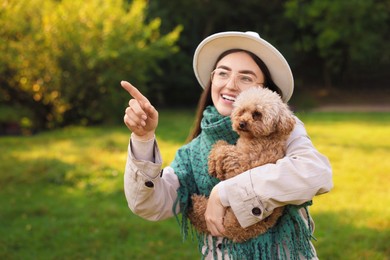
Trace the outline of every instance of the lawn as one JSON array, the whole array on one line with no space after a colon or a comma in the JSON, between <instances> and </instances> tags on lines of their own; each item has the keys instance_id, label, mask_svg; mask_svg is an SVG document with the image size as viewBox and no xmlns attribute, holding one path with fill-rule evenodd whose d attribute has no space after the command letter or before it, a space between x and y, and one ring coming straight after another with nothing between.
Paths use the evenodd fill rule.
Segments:
<instances>
[{"instance_id":1,"label":"lawn","mask_svg":"<svg viewBox=\"0 0 390 260\"><path fill-rule=\"evenodd\" d=\"M199 259L195 241L182 242L178 226L175 219L158 222L149 222L134 215L128 210L123 191L123 173L126 157L129 132L124 126L110 127L73 127L42 133L28 137L0 137L0 259ZM314 243L321 259L390 259L390 160L390 113L308 113L298 115L305 122L307 130L318 150L328 156L333 166L335 188L329 193L315 198L311 210L316 226ZM192 122L192 111L162 111L157 137L166 165L172 160L176 150L185 140Z\"/></svg>"}]
</instances>

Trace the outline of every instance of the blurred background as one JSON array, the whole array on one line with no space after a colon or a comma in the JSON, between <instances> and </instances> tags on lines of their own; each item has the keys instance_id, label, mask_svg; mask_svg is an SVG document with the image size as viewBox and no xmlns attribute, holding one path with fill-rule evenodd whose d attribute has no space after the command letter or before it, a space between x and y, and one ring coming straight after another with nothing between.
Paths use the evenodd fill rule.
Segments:
<instances>
[{"instance_id":1,"label":"blurred background","mask_svg":"<svg viewBox=\"0 0 390 260\"><path fill-rule=\"evenodd\" d=\"M128 98L119 85L120 80L128 80L140 89L158 107L195 107L201 90L192 72L192 56L197 45L210 34L226 30L255 31L279 49L290 63L295 77L295 92L290 104L297 110L310 109L331 104L381 106L389 104L390 92L389 84L390 58L390 0L352 0L348 1L316 0L261 1L255 0L236 2L197 0L148 1L144 0L129 1L111 0L107 1L1 0L0 9L0 134L19 132L29 133L74 124L91 125L121 122L123 110Z\"/></svg>"},{"instance_id":2,"label":"blurred background","mask_svg":"<svg viewBox=\"0 0 390 260\"><path fill-rule=\"evenodd\" d=\"M310 210L316 224L314 244L321 259L366 259L390 260L390 252L390 97L390 0L248 0L244 1L200 0L133 0L0 0L0 259L200 259L195 238L182 242L179 226L175 219L154 223L139 218L128 210L123 190L123 176L130 133L121 121L130 96L120 86L120 80L128 80L141 90L161 113L156 135L166 167L173 158L176 151L185 141L193 122L195 108L201 92L192 70L192 57L197 45L210 34L226 30L255 31L281 51L289 62L295 78L295 92L289 103L305 126L316 148L330 159L333 170L334 189L328 194L316 197Z\"/></svg>"}]
</instances>

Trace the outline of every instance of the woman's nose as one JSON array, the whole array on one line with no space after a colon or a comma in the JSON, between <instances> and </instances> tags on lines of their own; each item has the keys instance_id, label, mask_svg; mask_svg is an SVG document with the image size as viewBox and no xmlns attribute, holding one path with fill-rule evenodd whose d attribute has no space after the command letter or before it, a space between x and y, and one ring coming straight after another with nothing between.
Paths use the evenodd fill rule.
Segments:
<instances>
[{"instance_id":1,"label":"woman's nose","mask_svg":"<svg viewBox=\"0 0 390 260\"><path fill-rule=\"evenodd\" d=\"M234 77L231 77L226 83L225 87L230 89L239 90L238 85L237 87L236 81Z\"/></svg>"}]
</instances>

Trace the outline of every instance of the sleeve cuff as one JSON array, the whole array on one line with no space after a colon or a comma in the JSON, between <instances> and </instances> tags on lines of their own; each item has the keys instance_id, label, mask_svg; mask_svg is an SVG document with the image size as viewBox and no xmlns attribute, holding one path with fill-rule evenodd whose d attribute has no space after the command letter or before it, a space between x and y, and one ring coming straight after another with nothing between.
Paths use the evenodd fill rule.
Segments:
<instances>
[{"instance_id":1,"label":"sleeve cuff","mask_svg":"<svg viewBox=\"0 0 390 260\"><path fill-rule=\"evenodd\" d=\"M139 140L135 139L133 134L132 133L130 143L131 147L131 151L135 159L143 161L155 162L155 156L154 152L155 144L155 137L146 141Z\"/></svg>"},{"instance_id":2,"label":"sleeve cuff","mask_svg":"<svg viewBox=\"0 0 390 260\"><path fill-rule=\"evenodd\" d=\"M225 186L222 190L226 193L228 202L234 213L238 221L243 228L250 226L267 217L271 213L264 207L263 203L259 197L257 197L253 190L251 177L250 172L245 172L231 179L225 181L224 186Z\"/></svg>"},{"instance_id":3,"label":"sleeve cuff","mask_svg":"<svg viewBox=\"0 0 390 260\"><path fill-rule=\"evenodd\" d=\"M222 180L221 182L216 185L218 189L218 193L220 198L221 203L224 207L228 207L230 206L227 196L224 183Z\"/></svg>"}]
</instances>

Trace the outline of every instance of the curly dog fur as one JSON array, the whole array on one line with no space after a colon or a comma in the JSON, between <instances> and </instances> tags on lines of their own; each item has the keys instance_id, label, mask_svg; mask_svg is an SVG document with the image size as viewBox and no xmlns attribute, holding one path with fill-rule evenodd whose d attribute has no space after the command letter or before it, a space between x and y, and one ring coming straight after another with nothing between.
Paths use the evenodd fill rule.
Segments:
<instances>
[{"instance_id":1,"label":"curly dog fur","mask_svg":"<svg viewBox=\"0 0 390 260\"><path fill-rule=\"evenodd\" d=\"M274 163L285 156L286 142L295 125L295 120L291 111L285 103L283 103L279 95L265 88L250 88L240 94L234 104L234 108L231 115L233 130L237 132L240 136L236 145L231 145L224 141L219 141L215 144L210 152L208 164L209 170L209 174L221 180L226 180L255 167L270 163ZM283 207L276 208L271 215L259 222L247 228L242 228L239 223L230 207L226 211L224 218L225 236L235 242L243 242L264 233L270 228L276 224L278 219L283 213ZM201 195L192 195L193 206L189 214L190 220L198 232L203 233L208 233L204 215L206 210L208 198Z\"/></svg>"}]
</instances>

